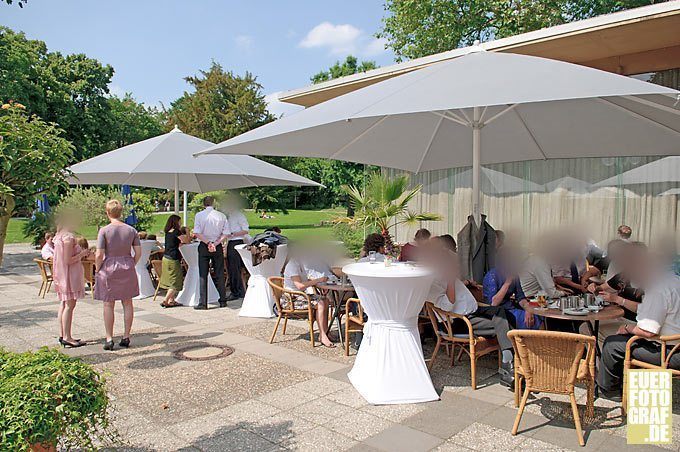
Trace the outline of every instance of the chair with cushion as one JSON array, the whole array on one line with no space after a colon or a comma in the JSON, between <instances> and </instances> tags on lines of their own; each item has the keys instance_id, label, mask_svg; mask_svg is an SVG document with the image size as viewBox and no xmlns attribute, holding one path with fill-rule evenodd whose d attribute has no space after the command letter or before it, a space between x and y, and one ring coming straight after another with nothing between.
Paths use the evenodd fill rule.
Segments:
<instances>
[{"instance_id":1,"label":"chair with cushion","mask_svg":"<svg viewBox=\"0 0 680 452\"><path fill-rule=\"evenodd\" d=\"M363 332L364 324L364 313L359 299L355 298L350 298L346 301L345 308L345 356L349 356L350 333ZM356 306L356 309L352 309L352 306Z\"/></svg>"},{"instance_id":2,"label":"chair with cushion","mask_svg":"<svg viewBox=\"0 0 680 452\"><path fill-rule=\"evenodd\" d=\"M668 336L659 336L648 339L638 336L634 336L629 339L627 343L624 361L624 377L623 384L622 407L623 413L627 413L627 402L628 382L627 375L629 370L635 368L657 370L670 370L673 377L676 378L680 377L680 370L670 368L669 364L672 356L680 347L680 335L670 335ZM632 358L631 348L634 343L640 339L655 341L661 344L661 357L659 365L654 364ZM671 347L670 352L667 348Z\"/></svg>"},{"instance_id":3,"label":"chair with cushion","mask_svg":"<svg viewBox=\"0 0 680 452\"><path fill-rule=\"evenodd\" d=\"M451 365L453 366L456 359L455 348L460 347L458 359L465 353L470 357L472 390L476 390L476 362L481 357L494 352L498 354L499 363L501 358L500 351L493 330L480 330L474 331L471 323L467 317L446 311L436 307L430 302L425 302L426 310L437 338L437 342L427 368L431 371L442 343L447 347L452 346L451 355ZM457 319L467 327L467 332L461 333L455 333L453 324ZM442 319L442 323L437 319Z\"/></svg>"},{"instance_id":4,"label":"chair with cushion","mask_svg":"<svg viewBox=\"0 0 680 452\"><path fill-rule=\"evenodd\" d=\"M53 270L51 261L38 258L35 258L34 261L38 265L41 276L41 285L39 289L39 296L44 299L46 294L49 290L53 281Z\"/></svg>"},{"instance_id":5,"label":"chair with cushion","mask_svg":"<svg viewBox=\"0 0 680 452\"><path fill-rule=\"evenodd\" d=\"M516 435L523 412L530 394L539 392L569 395L579 444L585 446L574 388L576 383L584 383L587 388L587 415L592 417L594 409L595 363L595 337L563 332L535 330L513 330L508 333L515 352L515 400L517 405L522 381L525 380L525 387L511 434Z\"/></svg>"},{"instance_id":6,"label":"chair with cushion","mask_svg":"<svg viewBox=\"0 0 680 452\"><path fill-rule=\"evenodd\" d=\"M317 306L312 303L309 295L303 292L292 290L285 288L283 284L284 278L275 276L267 279L269 285L273 292L278 314L276 325L270 339L270 344L274 341L281 319L284 319L283 332L285 336L288 319L307 319L309 327L310 342L313 348L315 344L313 327ZM295 306L294 300L303 300L304 307L299 306Z\"/></svg>"},{"instance_id":7,"label":"chair with cushion","mask_svg":"<svg viewBox=\"0 0 680 452\"><path fill-rule=\"evenodd\" d=\"M154 259L150 261L154 274L155 272L156 286L152 302L153 301L156 301L157 295L160 288L160 282L162 271L162 260L158 259Z\"/></svg>"}]
</instances>

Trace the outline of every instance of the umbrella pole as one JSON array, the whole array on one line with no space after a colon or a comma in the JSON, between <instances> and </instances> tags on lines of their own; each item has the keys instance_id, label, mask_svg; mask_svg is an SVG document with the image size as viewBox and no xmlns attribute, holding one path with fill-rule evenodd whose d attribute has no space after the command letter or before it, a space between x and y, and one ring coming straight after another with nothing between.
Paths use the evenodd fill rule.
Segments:
<instances>
[{"instance_id":1,"label":"umbrella pole","mask_svg":"<svg viewBox=\"0 0 680 452\"><path fill-rule=\"evenodd\" d=\"M187 226L187 191L184 191L183 194L183 225Z\"/></svg>"},{"instance_id":2,"label":"umbrella pole","mask_svg":"<svg viewBox=\"0 0 680 452\"><path fill-rule=\"evenodd\" d=\"M179 209L179 175L175 173L174 178L174 212L175 214L179 214L180 210Z\"/></svg>"},{"instance_id":3,"label":"umbrella pole","mask_svg":"<svg viewBox=\"0 0 680 452\"><path fill-rule=\"evenodd\" d=\"M473 218L477 225L481 225L480 187L481 153L481 140L480 107L473 107L473 133L472 184L472 210Z\"/></svg>"}]
</instances>

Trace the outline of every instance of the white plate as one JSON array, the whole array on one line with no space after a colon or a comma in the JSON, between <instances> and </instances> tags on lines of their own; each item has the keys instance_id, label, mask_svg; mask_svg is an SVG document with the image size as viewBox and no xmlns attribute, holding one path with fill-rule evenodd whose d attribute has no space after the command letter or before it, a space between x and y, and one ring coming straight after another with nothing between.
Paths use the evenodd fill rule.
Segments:
<instances>
[{"instance_id":1,"label":"white plate","mask_svg":"<svg viewBox=\"0 0 680 452\"><path fill-rule=\"evenodd\" d=\"M566 309L562 312L568 315L583 316L588 315L590 311L586 309L582 309L578 308L579 309Z\"/></svg>"}]
</instances>

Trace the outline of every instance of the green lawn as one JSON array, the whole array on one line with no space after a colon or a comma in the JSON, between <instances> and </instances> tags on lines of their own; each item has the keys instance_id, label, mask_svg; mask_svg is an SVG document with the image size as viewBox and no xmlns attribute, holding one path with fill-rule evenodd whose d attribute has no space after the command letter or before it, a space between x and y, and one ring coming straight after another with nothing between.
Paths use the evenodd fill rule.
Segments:
<instances>
[{"instance_id":1,"label":"green lawn","mask_svg":"<svg viewBox=\"0 0 680 452\"><path fill-rule=\"evenodd\" d=\"M312 236L319 238L328 239L332 238L332 228L327 225L320 226L322 222L327 222L346 213L344 209L328 209L319 211L303 210L290 210L288 214L274 213L272 219L262 219L253 211L249 209L245 212L251 227L251 235L261 232L268 227L279 226L283 234L294 240ZM22 226L26 219L15 219L10 220L6 243L24 243L31 241L22 234ZM154 214L154 225L147 232L161 235L169 213ZM79 232L89 240L95 240L97 232L95 227L84 227ZM189 213L188 224L193 227L193 214Z\"/></svg>"}]
</instances>

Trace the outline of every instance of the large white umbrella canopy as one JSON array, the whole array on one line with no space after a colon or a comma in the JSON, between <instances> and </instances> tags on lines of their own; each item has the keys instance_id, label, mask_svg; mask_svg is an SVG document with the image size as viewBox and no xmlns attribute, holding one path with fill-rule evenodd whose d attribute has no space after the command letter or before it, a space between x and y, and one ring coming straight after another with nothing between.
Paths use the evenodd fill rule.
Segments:
<instances>
[{"instance_id":1,"label":"large white umbrella canopy","mask_svg":"<svg viewBox=\"0 0 680 452\"><path fill-rule=\"evenodd\" d=\"M192 157L195 153L210 147L213 143L184 133L176 128L171 132L132 144L83 161L68 168L74 174L69 180L70 184L97 185L122 184L175 190L175 211L178 212L179 191L202 192L232 188L281 185L304 186L321 186L320 184L279 167L247 155L217 155L200 158Z\"/></svg>"},{"instance_id":2,"label":"large white umbrella canopy","mask_svg":"<svg viewBox=\"0 0 680 452\"><path fill-rule=\"evenodd\" d=\"M554 158L642 155L671 155L680 153L680 111L675 103L679 91L630 78L578 65L530 56L488 52L479 50L458 58L443 62L360 89L283 118L221 143L203 152L208 155L229 153L323 157L391 167L415 172L473 165L473 214L479 215L479 177L481 164Z\"/></svg>"},{"instance_id":3,"label":"large white umbrella canopy","mask_svg":"<svg viewBox=\"0 0 680 452\"><path fill-rule=\"evenodd\" d=\"M671 156L659 159L609 178L594 185L598 187L622 185L630 185L651 183L680 182L680 156Z\"/></svg>"},{"instance_id":4,"label":"large white umbrella canopy","mask_svg":"<svg viewBox=\"0 0 680 452\"><path fill-rule=\"evenodd\" d=\"M480 188L482 192L488 194L503 194L518 193L526 191L533 192L541 192L545 191L542 185L498 171L482 167L481 172ZM454 176L454 186L457 188L472 188L473 182L473 173L472 169L468 169Z\"/></svg>"}]
</instances>

